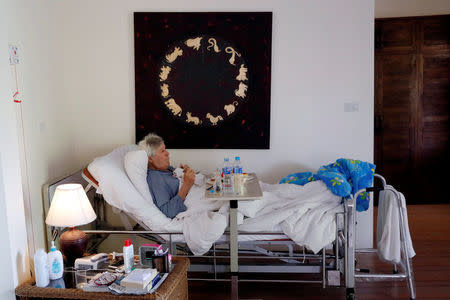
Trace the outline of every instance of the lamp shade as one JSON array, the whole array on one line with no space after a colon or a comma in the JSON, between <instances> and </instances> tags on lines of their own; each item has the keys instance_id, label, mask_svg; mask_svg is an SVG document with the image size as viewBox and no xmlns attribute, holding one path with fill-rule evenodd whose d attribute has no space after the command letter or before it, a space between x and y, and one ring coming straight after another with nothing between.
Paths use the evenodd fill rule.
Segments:
<instances>
[{"instance_id":1,"label":"lamp shade","mask_svg":"<svg viewBox=\"0 0 450 300\"><path fill-rule=\"evenodd\" d=\"M96 219L96 215L84 190L81 184L65 184L57 186L57 187L51 202L50 208L46 220L45 219L46 224L57 227L71 227L78 226L90 223Z\"/></svg>"}]
</instances>

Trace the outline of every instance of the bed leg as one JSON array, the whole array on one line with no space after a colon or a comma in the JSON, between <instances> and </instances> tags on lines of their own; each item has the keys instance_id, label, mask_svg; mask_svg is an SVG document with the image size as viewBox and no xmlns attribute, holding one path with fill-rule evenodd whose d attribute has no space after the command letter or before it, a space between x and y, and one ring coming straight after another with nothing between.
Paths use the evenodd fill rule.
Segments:
<instances>
[{"instance_id":1,"label":"bed leg","mask_svg":"<svg viewBox=\"0 0 450 300\"><path fill-rule=\"evenodd\" d=\"M289 256L292 257L294 256L293 246L290 244L285 245L287 246L289 252Z\"/></svg>"},{"instance_id":2,"label":"bed leg","mask_svg":"<svg viewBox=\"0 0 450 300\"><path fill-rule=\"evenodd\" d=\"M238 296L238 276L236 275L232 275L231 278L231 299L239 299Z\"/></svg>"},{"instance_id":3,"label":"bed leg","mask_svg":"<svg viewBox=\"0 0 450 300\"><path fill-rule=\"evenodd\" d=\"M404 211L403 207L407 204L403 202L400 194L396 190L396 194L398 202L400 230L401 250L401 256L403 256L404 264L408 278L408 285L410 292L410 299L415 299L416 297L415 286L413 276L412 265L408 255L407 247L406 234L406 230L405 226L408 226L405 222L406 218L404 214L405 209Z\"/></svg>"},{"instance_id":4,"label":"bed leg","mask_svg":"<svg viewBox=\"0 0 450 300\"><path fill-rule=\"evenodd\" d=\"M398 274L398 271L397 264L393 264L393 274Z\"/></svg>"},{"instance_id":5,"label":"bed leg","mask_svg":"<svg viewBox=\"0 0 450 300\"><path fill-rule=\"evenodd\" d=\"M216 253L216 244L214 241L213 246L213 255L214 259L213 257L214 267L214 279L217 279L217 268Z\"/></svg>"},{"instance_id":6,"label":"bed leg","mask_svg":"<svg viewBox=\"0 0 450 300\"><path fill-rule=\"evenodd\" d=\"M322 288L326 288L326 253L325 246L322 250Z\"/></svg>"},{"instance_id":7,"label":"bed leg","mask_svg":"<svg viewBox=\"0 0 450 300\"><path fill-rule=\"evenodd\" d=\"M345 224L347 233L346 241L345 262L345 279L347 290L352 291L354 296L355 280L355 237L354 233L355 229L355 209L354 198L353 198L347 202L346 207L346 220ZM354 299L352 298L346 298L349 299Z\"/></svg>"},{"instance_id":8,"label":"bed leg","mask_svg":"<svg viewBox=\"0 0 450 300\"><path fill-rule=\"evenodd\" d=\"M355 296L355 292L354 288L347 288L346 291L346 300L352 300L356 299Z\"/></svg>"}]
</instances>

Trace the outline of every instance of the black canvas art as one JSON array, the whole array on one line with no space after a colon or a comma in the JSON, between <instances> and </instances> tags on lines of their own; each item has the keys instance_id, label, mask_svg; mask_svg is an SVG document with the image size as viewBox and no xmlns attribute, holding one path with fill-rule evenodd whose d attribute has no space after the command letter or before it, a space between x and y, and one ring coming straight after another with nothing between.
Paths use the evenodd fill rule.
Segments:
<instances>
[{"instance_id":1,"label":"black canvas art","mask_svg":"<svg viewBox=\"0 0 450 300\"><path fill-rule=\"evenodd\" d=\"M271 42L272 20L272 12L238 13L140 13L134 13L135 49L136 132L136 141L140 140L151 131L163 136L168 148L269 149L270 133Z\"/></svg>"}]
</instances>

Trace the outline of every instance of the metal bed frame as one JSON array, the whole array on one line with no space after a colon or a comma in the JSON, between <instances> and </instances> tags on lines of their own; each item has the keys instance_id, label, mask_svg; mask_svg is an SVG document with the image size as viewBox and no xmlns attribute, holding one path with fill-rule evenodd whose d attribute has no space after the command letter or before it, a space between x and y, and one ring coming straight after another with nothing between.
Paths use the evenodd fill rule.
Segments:
<instances>
[{"instance_id":1,"label":"metal bed frame","mask_svg":"<svg viewBox=\"0 0 450 300\"><path fill-rule=\"evenodd\" d=\"M238 257L241 262L246 259L278 262L272 265L264 264L239 264L239 282L274 282L297 283L311 283L320 284L324 289L327 285L334 286L341 286L341 274L346 288L346 299L356 299L355 292L355 281L360 280L389 280L402 279L407 281L411 300L416 298L412 264L407 255L407 246L405 236L405 224L400 194L392 187L387 185L385 179L380 175L376 174L373 176L381 181L381 186L362 189L348 199L343 199L344 212L336 213L336 238L334 242L321 250L318 254L308 253L303 247L300 253L294 249L297 245L291 240L272 240L245 242L238 242ZM356 199L363 192L374 192L383 190L393 192L398 203L399 213L401 248L401 259L400 266L402 270L399 274L397 265L393 264L393 274L373 274L365 269L356 269L355 265L356 253L374 253L378 249L356 249L355 245L356 237L355 233L356 219ZM200 263L192 263L189 270L190 274L197 272L207 272L212 278L190 277L189 280L216 281L232 281L232 279L217 275L230 274L230 266L225 261L230 258L230 252L229 241L216 242L205 255L198 256L192 255L185 243L173 241L172 235L182 235L182 232L159 232L148 230L135 230L124 212L116 209L115 213L119 214L126 230L85 230L85 234L135 234L157 241L166 245L172 255L188 257L192 260L203 259L212 262L208 264ZM320 274L320 279L310 280L244 278L246 273ZM281 232L240 232L239 235L285 235ZM82 177L87 181L86 192L93 188L97 189L98 185L89 178L86 174L82 173ZM288 249L284 251L267 249L266 246L284 246ZM145 229L144 225L137 220L136 221ZM224 235L229 235L229 231L225 231Z\"/></svg>"}]
</instances>

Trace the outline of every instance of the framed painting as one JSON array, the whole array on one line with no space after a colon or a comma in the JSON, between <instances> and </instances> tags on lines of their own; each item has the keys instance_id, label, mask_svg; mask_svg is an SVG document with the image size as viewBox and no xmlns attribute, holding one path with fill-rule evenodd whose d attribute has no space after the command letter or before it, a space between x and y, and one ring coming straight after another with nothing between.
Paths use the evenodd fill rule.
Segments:
<instances>
[{"instance_id":1,"label":"framed painting","mask_svg":"<svg viewBox=\"0 0 450 300\"><path fill-rule=\"evenodd\" d=\"M271 44L272 34L272 12L210 12L168 13L134 12L136 120L136 141L140 140L151 131L163 136L168 148L189 149L269 149L270 143Z\"/></svg>"}]
</instances>

